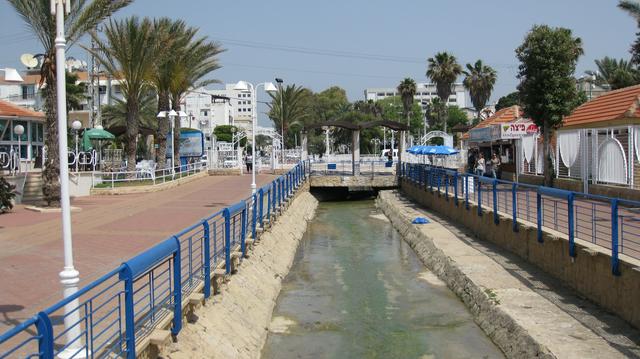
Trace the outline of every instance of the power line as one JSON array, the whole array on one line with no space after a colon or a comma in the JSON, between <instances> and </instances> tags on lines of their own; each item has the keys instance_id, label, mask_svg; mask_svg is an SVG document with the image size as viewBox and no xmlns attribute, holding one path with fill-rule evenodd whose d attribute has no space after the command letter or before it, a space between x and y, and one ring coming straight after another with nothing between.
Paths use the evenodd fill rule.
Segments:
<instances>
[{"instance_id":1,"label":"power line","mask_svg":"<svg viewBox=\"0 0 640 359\"><path fill-rule=\"evenodd\" d=\"M347 73L333 72L302 69L275 67L264 66L243 64L231 63L225 63L224 67L225 66L236 67L242 67L264 69L270 70L285 71L308 73L327 75L345 76L356 77L376 78L393 79L397 79L399 78L396 76L375 75Z\"/></svg>"}]
</instances>

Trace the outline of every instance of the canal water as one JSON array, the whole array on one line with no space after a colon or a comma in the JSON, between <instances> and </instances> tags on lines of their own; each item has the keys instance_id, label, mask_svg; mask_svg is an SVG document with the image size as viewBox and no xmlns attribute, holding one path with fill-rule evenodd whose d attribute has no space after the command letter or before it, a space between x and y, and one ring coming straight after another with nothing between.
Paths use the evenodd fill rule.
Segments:
<instances>
[{"instance_id":1,"label":"canal water","mask_svg":"<svg viewBox=\"0 0 640 359\"><path fill-rule=\"evenodd\" d=\"M262 358L503 358L502 354L474 322L466 307L436 276L428 271L382 213L378 212L372 200L342 202L322 202L301 243L290 273L285 279L273 316Z\"/></svg>"}]
</instances>

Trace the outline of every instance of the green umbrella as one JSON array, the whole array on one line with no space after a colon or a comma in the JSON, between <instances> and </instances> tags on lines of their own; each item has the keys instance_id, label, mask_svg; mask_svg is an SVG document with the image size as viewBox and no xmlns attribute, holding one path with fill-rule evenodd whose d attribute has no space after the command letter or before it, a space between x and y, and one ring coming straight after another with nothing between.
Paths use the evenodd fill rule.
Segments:
<instances>
[{"instance_id":1,"label":"green umbrella","mask_svg":"<svg viewBox=\"0 0 640 359\"><path fill-rule=\"evenodd\" d=\"M102 129L92 128L94 129L85 130L83 134L83 151L89 151L93 149L92 145L91 140L111 140L115 139L115 136L106 130Z\"/></svg>"}]
</instances>

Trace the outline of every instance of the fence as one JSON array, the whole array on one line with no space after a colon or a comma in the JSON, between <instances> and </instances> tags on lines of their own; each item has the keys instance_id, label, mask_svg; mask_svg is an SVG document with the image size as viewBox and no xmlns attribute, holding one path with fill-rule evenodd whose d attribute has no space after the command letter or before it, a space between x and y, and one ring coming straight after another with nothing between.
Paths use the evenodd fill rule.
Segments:
<instances>
[{"instance_id":1,"label":"fence","mask_svg":"<svg viewBox=\"0 0 640 359\"><path fill-rule=\"evenodd\" d=\"M170 168L156 169L155 164L150 164L143 166L138 166L136 171L100 172L98 171L92 172L92 187L101 188L113 188L125 185L154 185L171 181L199 173L208 169L207 163L198 162L183 165L179 165L174 168Z\"/></svg>"},{"instance_id":2,"label":"fence","mask_svg":"<svg viewBox=\"0 0 640 359\"><path fill-rule=\"evenodd\" d=\"M603 248L611 253L611 269L613 274L619 275L619 256L624 255L640 260L640 202L594 195L500 180L492 178L464 173L459 173L455 170L424 165L404 163L401 169L401 177L421 187L426 191L444 193L447 201L453 196L457 204L464 204L468 210L471 202L477 205L477 215L482 216L487 208L492 211L495 223L499 223L499 213L512 217L513 231L518 231L518 222L526 221L534 224L538 231L538 240L542 241L542 229L552 230L567 235L569 242L569 256L576 257L575 240L580 239L594 244Z\"/></svg>"},{"instance_id":3,"label":"fence","mask_svg":"<svg viewBox=\"0 0 640 359\"><path fill-rule=\"evenodd\" d=\"M178 335L182 326L182 311L190 295L202 290L206 301L212 294L210 285L213 271L222 265L228 275L231 270L231 257L233 252L240 251L244 257L248 233L255 239L258 227L265 223L273 221L278 209L291 199L301 184L306 180L309 168L307 163L300 162L288 172L262 188L248 198L207 217L131 259L52 307L39 312L33 317L0 336L0 358L54 358L62 355L66 358L110 358L117 357L136 358L136 347L155 329L170 326L172 335Z\"/></svg>"}]
</instances>

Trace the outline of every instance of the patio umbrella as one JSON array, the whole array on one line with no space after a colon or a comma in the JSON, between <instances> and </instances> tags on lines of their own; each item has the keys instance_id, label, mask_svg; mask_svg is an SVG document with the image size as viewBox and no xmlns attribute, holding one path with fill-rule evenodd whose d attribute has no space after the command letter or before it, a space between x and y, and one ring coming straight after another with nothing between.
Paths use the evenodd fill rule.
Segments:
<instances>
[{"instance_id":1,"label":"patio umbrella","mask_svg":"<svg viewBox=\"0 0 640 359\"><path fill-rule=\"evenodd\" d=\"M99 129L93 128L94 129L85 130L83 134L83 148L85 151L89 151L93 149L92 145L91 140L111 140L115 139L115 136L109 132L103 129Z\"/></svg>"},{"instance_id":2,"label":"patio umbrella","mask_svg":"<svg viewBox=\"0 0 640 359\"><path fill-rule=\"evenodd\" d=\"M452 148L448 146L440 145L436 146L428 146L431 147L427 152L426 154L431 155L447 155L445 156L456 154L460 152L456 149Z\"/></svg>"}]
</instances>

